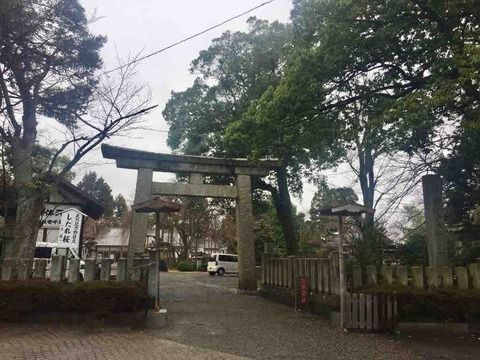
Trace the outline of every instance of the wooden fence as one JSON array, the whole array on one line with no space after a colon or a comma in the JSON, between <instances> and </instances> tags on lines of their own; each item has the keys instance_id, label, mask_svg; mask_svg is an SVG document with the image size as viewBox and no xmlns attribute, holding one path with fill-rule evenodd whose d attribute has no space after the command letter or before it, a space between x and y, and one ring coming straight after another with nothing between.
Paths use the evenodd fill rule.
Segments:
<instances>
[{"instance_id":1,"label":"wooden fence","mask_svg":"<svg viewBox=\"0 0 480 360\"><path fill-rule=\"evenodd\" d=\"M390 330L394 328L397 316L397 301L395 295L388 294L374 294L352 293L346 293L345 298L345 322L344 326L349 329L372 330Z\"/></svg>"},{"instance_id":2,"label":"wooden fence","mask_svg":"<svg viewBox=\"0 0 480 360\"><path fill-rule=\"evenodd\" d=\"M403 266L383 266L379 268L372 266L353 266L351 270L347 272L347 290L356 291L379 284L390 285L398 285L418 289L455 288L462 289L480 289L480 263L473 263L466 267L431 267L413 266L409 267ZM294 279L298 276L305 276L309 277L310 291L326 294L339 294L339 276L338 255L333 252L331 258L298 258L294 257L282 258L264 258L262 266L262 282L267 285L290 288L295 288Z\"/></svg>"},{"instance_id":3,"label":"wooden fence","mask_svg":"<svg viewBox=\"0 0 480 360\"><path fill-rule=\"evenodd\" d=\"M73 283L80 281L81 273L81 264L79 259L70 259L67 261L66 257L62 255L53 255L51 260L49 270L47 267L48 263L46 259L35 259L35 261L26 260L21 262L16 270L16 280L39 279L49 279L54 282L63 281L67 281ZM127 281L125 280L139 281L147 278L148 270L153 264L148 258L137 258L133 259L133 265L129 275L127 271L127 258L121 258L117 260L116 267L115 276L112 276L112 259L102 259L99 263L94 259L88 259L84 260L83 280L87 282L96 280L107 281ZM4 259L2 266L1 280L4 281L14 280L14 260L10 259Z\"/></svg>"},{"instance_id":4,"label":"wooden fence","mask_svg":"<svg viewBox=\"0 0 480 360\"><path fill-rule=\"evenodd\" d=\"M338 281L338 269L335 271L335 262L328 259L306 258L298 258L290 257L288 258L265 258L262 265L262 280L263 284L281 287L291 288L295 288L295 279L299 276L308 276L310 291L329 294L338 294L339 290Z\"/></svg>"}]
</instances>

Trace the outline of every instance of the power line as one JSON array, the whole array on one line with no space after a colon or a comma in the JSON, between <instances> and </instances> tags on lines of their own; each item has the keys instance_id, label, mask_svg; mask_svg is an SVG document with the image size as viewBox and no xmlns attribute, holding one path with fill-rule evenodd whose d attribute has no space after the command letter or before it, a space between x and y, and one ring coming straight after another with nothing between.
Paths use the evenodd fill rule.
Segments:
<instances>
[{"instance_id":1,"label":"power line","mask_svg":"<svg viewBox=\"0 0 480 360\"><path fill-rule=\"evenodd\" d=\"M276 0L270 0L260 4L241 13L227 19L219 23L188 37L178 41L163 48L148 54L135 59L132 61L105 72L100 76L102 76L131 65L137 63L146 59L154 56L165 51L181 44L204 34L225 24L243 16L260 8Z\"/></svg>"}]
</instances>

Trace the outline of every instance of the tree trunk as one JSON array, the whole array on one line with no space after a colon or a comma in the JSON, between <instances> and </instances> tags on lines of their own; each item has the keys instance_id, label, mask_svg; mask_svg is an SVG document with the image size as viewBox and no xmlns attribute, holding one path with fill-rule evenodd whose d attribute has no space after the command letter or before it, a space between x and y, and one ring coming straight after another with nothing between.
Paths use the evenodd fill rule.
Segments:
<instances>
[{"instance_id":1,"label":"tree trunk","mask_svg":"<svg viewBox=\"0 0 480 360\"><path fill-rule=\"evenodd\" d=\"M281 226L286 245L287 255L293 255L296 253L298 240L296 232L291 201L288 187L287 172L286 167L282 166L276 173L278 188L271 192L278 219Z\"/></svg>"},{"instance_id":2,"label":"tree trunk","mask_svg":"<svg viewBox=\"0 0 480 360\"><path fill-rule=\"evenodd\" d=\"M374 172L374 159L372 155L372 150L367 147L364 150L358 149L359 163L359 179L361 187L363 202L365 206L372 209L374 205L375 187L376 186ZM374 223L374 213L366 213L365 218L364 225L367 227L373 227Z\"/></svg>"},{"instance_id":3,"label":"tree trunk","mask_svg":"<svg viewBox=\"0 0 480 360\"><path fill-rule=\"evenodd\" d=\"M43 206L41 192L35 184L33 177L33 151L37 134L36 107L33 98L29 96L24 99L22 120L23 126L23 135L11 143L12 153L14 183L17 199L17 204L15 228L14 242L7 256L16 260L17 264L23 259L33 260L40 217Z\"/></svg>"},{"instance_id":4,"label":"tree trunk","mask_svg":"<svg viewBox=\"0 0 480 360\"><path fill-rule=\"evenodd\" d=\"M33 260L34 256L37 234L39 227L39 221L43 205L42 198L33 181L33 168L32 153L33 147L25 146L21 143L15 143L12 147L13 170L14 178L14 184L17 195L17 202L14 241L12 245L7 251L7 257L14 258L17 263L23 259Z\"/></svg>"}]
</instances>

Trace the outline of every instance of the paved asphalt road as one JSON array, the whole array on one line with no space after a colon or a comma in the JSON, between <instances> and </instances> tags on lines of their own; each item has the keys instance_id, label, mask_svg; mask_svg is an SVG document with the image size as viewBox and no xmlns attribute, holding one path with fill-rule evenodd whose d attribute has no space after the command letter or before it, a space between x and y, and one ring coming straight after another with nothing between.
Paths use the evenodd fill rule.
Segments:
<instances>
[{"instance_id":1,"label":"paved asphalt road","mask_svg":"<svg viewBox=\"0 0 480 360\"><path fill-rule=\"evenodd\" d=\"M161 274L161 297L168 310L168 326L151 332L156 337L188 345L256 359L413 359L417 358L398 342L383 336L343 333L329 326L328 322L317 317L296 313L289 307L269 301L257 296L236 294L237 278L233 276L211 277L205 273L185 273L171 272Z\"/></svg>"}]
</instances>

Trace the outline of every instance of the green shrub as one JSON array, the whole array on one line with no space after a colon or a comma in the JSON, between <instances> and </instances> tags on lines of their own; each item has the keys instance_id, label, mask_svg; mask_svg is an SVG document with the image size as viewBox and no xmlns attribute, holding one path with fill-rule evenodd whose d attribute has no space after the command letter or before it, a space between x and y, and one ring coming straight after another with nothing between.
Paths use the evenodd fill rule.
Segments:
<instances>
[{"instance_id":1,"label":"green shrub","mask_svg":"<svg viewBox=\"0 0 480 360\"><path fill-rule=\"evenodd\" d=\"M399 320L406 321L443 321L466 322L480 322L480 291L476 290L443 289L431 290L427 290L398 287L379 287L367 290L366 293L380 293L395 294L397 298L399 316Z\"/></svg>"},{"instance_id":2,"label":"green shrub","mask_svg":"<svg viewBox=\"0 0 480 360\"><path fill-rule=\"evenodd\" d=\"M36 280L26 281L11 282L0 281L0 320L13 320L29 314L40 313L58 312L81 313L92 313L100 315L119 312L143 310L148 303L148 296L143 284L132 282L119 283L115 282L82 282L74 284Z\"/></svg>"},{"instance_id":3,"label":"green shrub","mask_svg":"<svg viewBox=\"0 0 480 360\"><path fill-rule=\"evenodd\" d=\"M197 271L206 272L207 270L208 265L207 264L203 264L196 268Z\"/></svg>"},{"instance_id":4,"label":"green shrub","mask_svg":"<svg viewBox=\"0 0 480 360\"><path fill-rule=\"evenodd\" d=\"M188 263L184 262L180 262L182 263L178 263L177 268L180 271L194 271L195 269L195 265L193 264Z\"/></svg>"}]
</instances>

